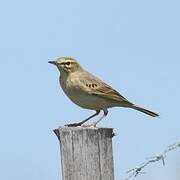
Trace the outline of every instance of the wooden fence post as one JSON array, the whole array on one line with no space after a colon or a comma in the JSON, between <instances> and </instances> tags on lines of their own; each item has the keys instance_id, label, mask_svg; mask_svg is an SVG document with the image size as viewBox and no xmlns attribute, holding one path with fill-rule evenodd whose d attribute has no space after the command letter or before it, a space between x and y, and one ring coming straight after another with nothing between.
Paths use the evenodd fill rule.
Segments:
<instances>
[{"instance_id":1,"label":"wooden fence post","mask_svg":"<svg viewBox=\"0 0 180 180\"><path fill-rule=\"evenodd\" d=\"M113 156L112 149L112 137L114 136L112 128L96 128L74 127L61 127L54 130L54 131L58 138L60 143L61 160L62 172L63 180L114 180Z\"/></svg>"}]
</instances>

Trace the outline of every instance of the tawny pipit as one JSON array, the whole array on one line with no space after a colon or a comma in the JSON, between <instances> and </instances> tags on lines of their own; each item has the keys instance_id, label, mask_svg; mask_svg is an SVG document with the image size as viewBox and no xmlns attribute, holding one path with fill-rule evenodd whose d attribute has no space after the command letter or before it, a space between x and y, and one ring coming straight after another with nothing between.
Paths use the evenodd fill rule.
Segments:
<instances>
[{"instance_id":1,"label":"tawny pipit","mask_svg":"<svg viewBox=\"0 0 180 180\"><path fill-rule=\"evenodd\" d=\"M104 115L91 125L96 126L98 122L99 122L108 114L108 110L106 109L113 107L120 107L131 108L140 111L149 115L153 117L155 117L159 116L158 114L149 110L137 106L129 101L119 93L110 86L105 83L93 75L83 69L75 59L68 57L62 57L60 58L59 58L55 61L49 61L49 63L56 65L58 69L60 72L60 79L59 77L60 84L62 88L65 93L74 103L83 108L94 110L96 111L96 113L84 120L78 123L70 124L66 125L69 126L80 126L90 119L99 114L102 109L104 113Z\"/></svg>"}]
</instances>

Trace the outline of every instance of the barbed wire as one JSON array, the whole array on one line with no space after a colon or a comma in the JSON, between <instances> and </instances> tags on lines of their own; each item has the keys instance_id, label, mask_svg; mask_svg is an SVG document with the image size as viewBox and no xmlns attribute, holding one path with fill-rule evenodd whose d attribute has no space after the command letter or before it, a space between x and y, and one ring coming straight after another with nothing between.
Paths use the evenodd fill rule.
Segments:
<instances>
[{"instance_id":1,"label":"barbed wire","mask_svg":"<svg viewBox=\"0 0 180 180\"><path fill-rule=\"evenodd\" d=\"M154 156L146 158L147 159L149 160L145 162L134 168L127 171L125 172L130 175L126 176L128 177L123 178L123 180L128 180L139 175L140 174L145 174L144 169L145 168L152 163L159 162L157 161L162 161L163 166L165 166L165 159L168 153L178 148L180 148L180 142L176 142L178 143L175 143L171 145L167 146L167 147L162 153L154 155Z\"/></svg>"}]
</instances>

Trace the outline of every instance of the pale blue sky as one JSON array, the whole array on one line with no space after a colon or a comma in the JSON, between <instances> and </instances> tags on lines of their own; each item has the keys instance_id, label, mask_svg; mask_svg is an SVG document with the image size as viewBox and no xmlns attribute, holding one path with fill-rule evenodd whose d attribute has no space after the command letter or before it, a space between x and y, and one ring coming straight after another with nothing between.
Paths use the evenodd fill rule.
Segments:
<instances>
[{"instance_id":1,"label":"pale blue sky","mask_svg":"<svg viewBox=\"0 0 180 180\"><path fill-rule=\"evenodd\" d=\"M1 90L0 97L1 101L0 106L1 111L0 115L1 123L0 140L1 144L0 153L0 179L7 180L41 180L57 180L61 179L59 147L58 142L52 130L60 125L81 120L94 112L82 109L70 102L64 95L58 84L58 71L46 62L61 56L71 56L78 59L82 66L111 85L131 101L160 113L162 118L154 119L136 111L119 108L110 109L109 115L103 121L100 126L116 128L117 135L113 141L116 179L121 180L125 175L125 171L143 162L145 158L161 151L168 145L180 140L180 122L179 118L180 80L180 2L175 0L155 0L147 1L139 0L121 1L117 0L111 1L84 1L80 0L74 1L53 0L49 1L36 0L26 1L19 0L13 1L8 0L0 2L0 74ZM163 168L160 162L146 169L147 174L137 177L136 180L176 180L180 171L180 150L176 150L167 156L167 165Z\"/></svg>"}]
</instances>

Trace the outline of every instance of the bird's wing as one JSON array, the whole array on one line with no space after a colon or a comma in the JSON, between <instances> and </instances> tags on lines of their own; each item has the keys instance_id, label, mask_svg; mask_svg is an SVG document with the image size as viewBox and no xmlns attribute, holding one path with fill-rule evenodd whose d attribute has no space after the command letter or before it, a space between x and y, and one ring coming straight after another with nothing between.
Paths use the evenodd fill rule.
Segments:
<instances>
[{"instance_id":1,"label":"bird's wing","mask_svg":"<svg viewBox=\"0 0 180 180\"><path fill-rule=\"evenodd\" d=\"M99 79L93 75L87 72L84 72L81 80L82 80L83 83L86 89L88 89L88 93L101 97L120 102L123 102L127 104L128 105L133 104L130 102L118 92L115 90L110 86Z\"/></svg>"}]
</instances>

